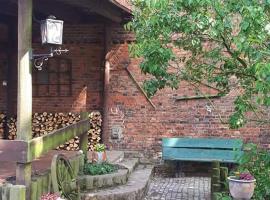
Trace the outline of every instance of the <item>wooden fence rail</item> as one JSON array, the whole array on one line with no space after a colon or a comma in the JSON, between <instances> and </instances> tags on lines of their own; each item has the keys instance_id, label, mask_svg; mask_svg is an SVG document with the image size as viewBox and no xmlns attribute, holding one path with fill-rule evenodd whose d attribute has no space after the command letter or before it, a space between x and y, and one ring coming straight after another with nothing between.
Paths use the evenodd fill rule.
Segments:
<instances>
[{"instance_id":1,"label":"wooden fence rail","mask_svg":"<svg viewBox=\"0 0 270 200\"><path fill-rule=\"evenodd\" d=\"M11 161L23 163L31 162L51 150L77 136L86 135L90 127L89 120L85 119L75 124L62 128L51 133L31 140L28 142L20 140L16 140L12 141L8 140L0 140L0 161ZM84 143L86 141L80 141L80 143Z\"/></svg>"}]
</instances>

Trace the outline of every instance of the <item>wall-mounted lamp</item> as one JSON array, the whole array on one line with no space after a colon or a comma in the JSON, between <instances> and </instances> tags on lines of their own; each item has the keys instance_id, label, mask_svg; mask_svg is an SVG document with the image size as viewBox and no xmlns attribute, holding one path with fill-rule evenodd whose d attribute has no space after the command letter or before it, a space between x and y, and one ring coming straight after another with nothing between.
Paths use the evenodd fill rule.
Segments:
<instances>
[{"instance_id":1,"label":"wall-mounted lamp","mask_svg":"<svg viewBox=\"0 0 270 200\"><path fill-rule=\"evenodd\" d=\"M41 30L41 34L42 44L55 45L62 45L63 29L63 23L65 23L61 20L57 20L54 16L49 16L46 20L42 20L40 26ZM62 53L66 53L70 50L66 49L61 49L61 47L54 49L51 46L50 52L45 54L32 54L32 60L34 61L34 65L38 70L42 70L42 66L44 62L48 60L48 58L52 57L56 54L57 55L61 55Z\"/></svg>"}]
</instances>

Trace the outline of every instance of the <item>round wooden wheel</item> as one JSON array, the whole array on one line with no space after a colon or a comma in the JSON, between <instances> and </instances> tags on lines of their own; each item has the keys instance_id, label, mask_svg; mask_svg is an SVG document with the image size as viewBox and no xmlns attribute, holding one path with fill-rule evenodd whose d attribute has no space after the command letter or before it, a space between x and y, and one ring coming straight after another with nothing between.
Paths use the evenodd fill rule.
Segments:
<instances>
[{"instance_id":1,"label":"round wooden wheel","mask_svg":"<svg viewBox=\"0 0 270 200\"><path fill-rule=\"evenodd\" d=\"M74 172L70 163L67 158L63 155L62 154L58 154L53 157L51 166L51 170L52 182L54 192L59 194L62 197L68 200L78 200L79 198L79 189Z\"/></svg>"}]
</instances>

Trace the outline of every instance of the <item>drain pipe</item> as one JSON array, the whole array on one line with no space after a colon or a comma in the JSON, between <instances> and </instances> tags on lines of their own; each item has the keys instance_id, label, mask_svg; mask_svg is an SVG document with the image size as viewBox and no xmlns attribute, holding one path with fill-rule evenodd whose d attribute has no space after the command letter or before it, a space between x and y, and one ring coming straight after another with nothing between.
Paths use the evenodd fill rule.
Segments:
<instances>
[{"instance_id":1,"label":"drain pipe","mask_svg":"<svg viewBox=\"0 0 270 200\"><path fill-rule=\"evenodd\" d=\"M109 123L109 116L108 118L109 110L108 112L109 108L109 91L110 73L110 64L108 60L106 59L105 63L104 76L104 83L103 100L103 127L102 142L108 142L110 136L108 127Z\"/></svg>"}]
</instances>

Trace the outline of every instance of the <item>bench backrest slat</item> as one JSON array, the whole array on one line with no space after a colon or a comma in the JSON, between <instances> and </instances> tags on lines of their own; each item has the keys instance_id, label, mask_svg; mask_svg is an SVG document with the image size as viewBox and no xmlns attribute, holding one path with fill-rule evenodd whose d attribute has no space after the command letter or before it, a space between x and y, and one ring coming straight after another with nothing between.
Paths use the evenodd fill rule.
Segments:
<instances>
[{"instance_id":1,"label":"bench backrest slat","mask_svg":"<svg viewBox=\"0 0 270 200\"><path fill-rule=\"evenodd\" d=\"M206 162L217 161L224 162L233 163L237 162L237 160L242 154L242 152L238 151L226 150L206 149L200 149L180 148L176 148L164 147L163 150L163 159L166 160L174 160L195 161Z\"/></svg>"},{"instance_id":2,"label":"bench backrest slat","mask_svg":"<svg viewBox=\"0 0 270 200\"><path fill-rule=\"evenodd\" d=\"M243 141L240 139L229 139L211 138L163 138L162 142L162 146L164 147L183 148L203 148L224 149L241 149L243 144Z\"/></svg>"}]
</instances>

